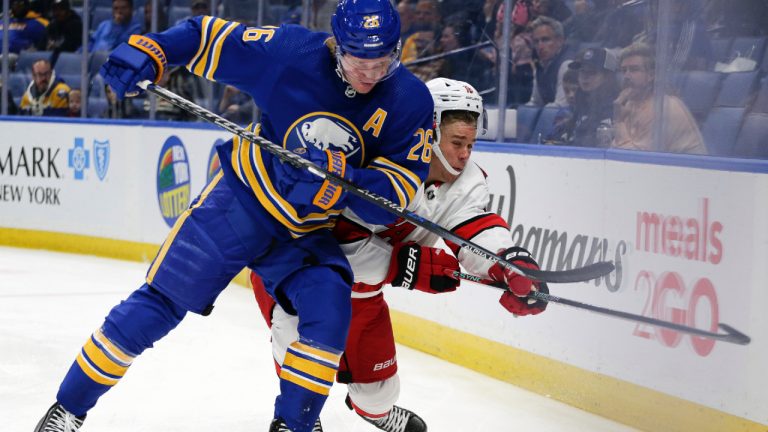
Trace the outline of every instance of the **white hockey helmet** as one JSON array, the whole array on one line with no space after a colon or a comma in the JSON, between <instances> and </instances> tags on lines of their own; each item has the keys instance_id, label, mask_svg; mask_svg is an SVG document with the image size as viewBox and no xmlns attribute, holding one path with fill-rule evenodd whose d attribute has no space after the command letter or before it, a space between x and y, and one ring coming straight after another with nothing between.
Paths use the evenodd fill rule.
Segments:
<instances>
[{"instance_id":1,"label":"white hockey helmet","mask_svg":"<svg viewBox=\"0 0 768 432\"><path fill-rule=\"evenodd\" d=\"M483 99L471 84L461 81L444 78L435 78L426 83L434 102L434 115L435 145L433 145L433 153L437 155L446 170L454 175L461 174L450 166L439 147L440 137L440 126L443 113L447 111L468 111L478 114L477 131L477 136L485 135L487 127L487 116L483 106Z\"/></svg>"}]
</instances>

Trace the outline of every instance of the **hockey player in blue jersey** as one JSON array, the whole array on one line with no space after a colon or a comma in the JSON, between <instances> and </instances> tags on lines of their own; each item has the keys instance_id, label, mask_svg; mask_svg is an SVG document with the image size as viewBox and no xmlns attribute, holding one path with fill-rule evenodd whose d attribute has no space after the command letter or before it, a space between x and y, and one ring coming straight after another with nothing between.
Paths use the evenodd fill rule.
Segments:
<instances>
[{"instance_id":1,"label":"hockey player in blue jersey","mask_svg":"<svg viewBox=\"0 0 768 432\"><path fill-rule=\"evenodd\" d=\"M77 431L96 400L119 381L137 356L177 326L188 311L208 315L216 298L240 270L249 265L261 276L269 293L286 310L299 316L299 340L289 346L281 369L280 390L270 431L306 432L312 430L331 387L347 335L350 317L351 268L329 230L344 207L369 223L384 224L394 221L395 217L298 168L283 163L252 143L236 137L217 148L223 168L178 219L150 266L144 284L113 309L86 342L61 384L54 404L39 423L35 431ZM432 100L426 86L400 65L399 18L389 0L341 0L332 19L333 36L294 26L254 28L212 17L195 17L160 34L136 35L112 53L100 72L119 97L138 92L137 82L147 79L157 81L169 65L184 65L196 75L234 86L252 96L263 112L260 124L249 129L404 207L410 202L427 173L432 141Z\"/></svg>"}]
</instances>

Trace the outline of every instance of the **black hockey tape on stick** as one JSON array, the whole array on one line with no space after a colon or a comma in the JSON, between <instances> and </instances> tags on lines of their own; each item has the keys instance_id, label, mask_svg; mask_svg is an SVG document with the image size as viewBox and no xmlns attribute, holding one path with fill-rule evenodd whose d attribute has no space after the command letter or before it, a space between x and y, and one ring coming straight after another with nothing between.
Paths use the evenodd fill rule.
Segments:
<instances>
[{"instance_id":1,"label":"black hockey tape on stick","mask_svg":"<svg viewBox=\"0 0 768 432\"><path fill-rule=\"evenodd\" d=\"M141 88L206 121L213 123L230 132L261 147L281 160L297 167L304 168L313 174L343 188L349 193L358 197L404 219L413 224L456 244L474 254L499 264L517 273L537 281L552 283L567 283L588 281L605 275L615 270L612 262L598 262L584 267L562 271L551 271L520 268L506 261L494 253L457 235L441 226L399 206L386 198L359 187L343 178L329 172L312 162L257 135L162 87L145 80L136 84Z\"/></svg>"},{"instance_id":2,"label":"black hockey tape on stick","mask_svg":"<svg viewBox=\"0 0 768 432\"><path fill-rule=\"evenodd\" d=\"M640 322L654 326L665 328L706 338L742 345L746 345L751 342L751 338L745 334L726 324L719 322L718 327L726 333L717 333L679 324L630 313L587 304L532 290L528 297L552 303L557 303L601 314L636 322ZM503 290L507 290L506 286L495 281L470 274L454 271L451 275L458 279L462 279Z\"/></svg>"}]
</instances>

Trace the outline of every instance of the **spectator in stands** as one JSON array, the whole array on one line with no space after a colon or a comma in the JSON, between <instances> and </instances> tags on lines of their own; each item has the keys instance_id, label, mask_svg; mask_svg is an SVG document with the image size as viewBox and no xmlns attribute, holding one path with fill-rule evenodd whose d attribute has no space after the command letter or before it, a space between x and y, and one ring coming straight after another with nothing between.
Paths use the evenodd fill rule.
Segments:
<instances>
[{"instance_id":1,"label":"spectator in stands","mask_svg":"<svg viewBox=\"0 0 768 432\"><path fill-rule=\"evenodd\" d=\"M188 75L185 75L186 70L181 66L177 66L166 70L161 77L158 84L184 98L190 100L194 98L191 85L187 80ZM186 121L192 119L192 115L162 98L157 98L155 116L156 120ZM150 100L148 97L144 102L143 106L146 113L150 112Z\"/></svg>"},{"instance_id":2,"label":"spectator in stands","mask_svg":"<svg viewBox=\"0 0 768 432\"><path fill-rule=\"evenodd\" d=\"M649 46L637 43L625 48L621 54L620 69L623 76L622 85L623 89L614 103L614 136L612 147L625 149L695 154L706 154L707 151L695 120L685 105L679 98L669 95L663 95L663 126L655 123L654 77L655 67L655 59ZM662 131L661 143L654 143L654 131L660 127Z\"/></svg>"},{"instance_id":3,"label":"spectator in stands","mask_svg":"<svg viewBox=\"0 0 768 432\"><path fill-rule=\"evenodd\" d=\"M768 28L766 21L768 16L768 3L764 0L708 0L704 12L708 33L718 38L731 37L765 35Z\"/></svg>"},{"instance_id":4,"label":"spectator in stands","mask_svg":"<svg viewBox=\"0 0 768 432\"><path fill-rule=\"evenodd\" d=\"M10 115L15 115L18 113L18 109L14 100L10 92L10 90L6 95L7 105L8 109L7 114ZM3 91L2 76L0 76L0 77L0 94L1 96Z\"/></svg>"},{"instance_id":5,"label":"spectator in stands","mask_svg":"<svg viewBox=\"0 0 768 432\"><path fill-rule=\"evenodd\" d=\"M69 117L80 117L81 113L81 93L80 89L70 89L68 97L68 110L66 116Z\"/></svg>"},{"instance_id":6,"label":"spectator in stands","mask_svg":"<svg viewBox=\"0 0 768 432\"><path fill-rule=\"evenodd\" d=\"M142 117L136 107L132 102L134 98L125 98L121 100L118 100L115 94L108 85L105 85L105 91L107 102L107 109L100 117L114 119L128 119Z\"/></svg>"},{"instance_id":7,"label":"spectator in stands","mask_svg":"<svg viewBox=\"0 0 768 432\"><path fill-rule=\"evenodd\" d=\"M476 49L471 49L446 56L438 72L439 76L453 79L468 82L480 91L490 88L490 76L492 72L493 64L484 55L480 55ZM471 45L470 31L472 23L468 21L455 21L447 24L442 30L440 40L440 52L447 53Z\"/></svg>"},{"instance_id":8,"label":"spectator in stands","mask_svg":"<svg viewBox=\"0 0 768 432\"><path fill-rule=\"evenodd\" d=\"M400 16L401 28L401 39L405 40L414 33L415 21L415 5L407 1L402 1L397 5L397 9Z\"/></svg>"},{"instance_id":9,"label":"spectator in stands","mask_svg":"<svg viewBox=\"0 0 768 432\"><path fill-rule=\"evenodd\" d=\"M540 16L546 16L561 22L561 23L566 20L572 15L572 11L568 7L562 0L532 0L530 9L531 15L531 20L534 20Z\"/></svg>"},{"instance_id":10,"label":"spectator in stands","mask_svg":"<svg viewBox=\"0 0 768 432\"><path fill-rule=\"evenodd\" d=\"M415 6L414 23L413 27L415 31L430 30L436 31L440 28L442 20L442 16L436 0L418 0Z\"/></svg>"},{"instance_id":11,"label":"spectator in stands","mask_svg":"<svg viewBox=\"0 0 768 432\"><path fill-rule=\"evenodd\" d=\"M79 49L82 44L82 19L71 9L69 0L55 0L52 7L53 20L48 27L47 37L48 39L48 50L53 51L53 57L57 59L60 52L73 52Z\"/></svg>"},{"instance_id":12,"label":"spectator in stands","mask_svg":"<svg viewBox=\"0 0 768 432\"><path fill-rule=\"evenodd\" d=\"M153 12L152 1L147 1L144 6L144 16L142 29L142 33L148 33L152 31L151 23L152 23ZM158 2L159 7L159 11L157 19L157 31L161 31L167 28L167 14L164 6L164 2Z\"/></svg>"},{"instance_id":13,"label":"spectator in stands","mask_svg":"<svg viewBox=\"0 0 768 432\"><path fill-rule=\"evenodd\" d=\"M192 17L210 14L210 6L208 2L204 0L196 0L191 4L190 9L190 15L189 15L177 20L174 24L178 24Z\"/></svg>"},{"instance_id":14,"label":"spectator in stands","mask_svg":"<svg viewBox=\"0 0 768 432\"><path fill-rule=\"evenodd\" d=\"M533 44L537 58L534 71L534 84L531 99L527 104L537 106L562 106L566 104L562 83L562 78L568 68L570 61L566 59L564 30L561 23L549 17L541 16L531 23Z\"/></svg>"},{"instance_id":15,"label":"spectator in stands","mask_svg":"<svg viewBox=\"0 0 768 432\"><path fill-rule=\"evenodd\" d=\"M670 15L669 20L669 35L666 41L666 63L667 70L677 71L684 70L706 70L713 61L712 44L706 31L702 15L703 11L698 2L689 1L669 2ZM649 46L656 46L656 41L658 21L658 3L654 1L651 5L650 12L646 20L646 30L635 38L635 42L642 42ZM743 54L749 56L749 52Z\"/></svg>"},{"instance_id":16,"label":"spectator in stands","mask_svg":"<svg viewBox=\"0 0 768 432\"><path fill-rule=\"evenodd\" d=\"M575 126L574 111L576 104L576 98L579 88L578 73L576 69L569 68L563 76L563 86L566 98L567 105L559 109L554 118L552 126L549 130L545 130L543 138L543 143L548 144L568 144Z\"/></svg>"},{"instance_id":17,"label":"spectator in stands","mask_svg":"<svg viewBox=\"0 0 768 432\"><path fill-rule=\"evenodd\" d=\"M23 50L32 49L45 49L46 41L46 29L49 24L49 21L30 9L30 4L29 0L13 0L11 3L11 13L9 19L8 40L10 53L17 54ZM0 44L3 40L3 22L0 18Z\"/></svg>"},{"instance_id":18,"label":"spectator in stands","mask_svg":"<svg viewBox=\"0 0 768 432\"><path fill-rule=\"evenodd\" d=\"M576 70L579 87L575 95L575 104L573 110L573 130L571 144L584 147L609 147L611 143L609 138L604 140L602 136L598 137L598 129L601 125L610 129L613 113L613 103L619 92L619 85L616 79L616 71L618 67L618 61L615 55L604 48L590 48L581 51L569 66L570 69Z\"/></svg>"},{"instance_id":19,"label":"spectator in stands","mask_svg":"<svg viewBox=\"0 0 768 432\"><path fill-rule=\"evenodd\" d=\"M495 39L497 22L496 18L498 15L499 8L503 6L502 0L485 0L482 9L482 15L480 19L483 36L488 39Z\"/></svg>"},{"instance_id":20,"label":"spectator in stands","mask_svg":"<svg viewBox=\"0 0 768 432\"><path fill-rule=\"evenodd\" d=\"M225 118L233 122L240 124L246 124L251 122L253 117L254 103L253 99L248 95L239 91L237 88L228 85L225 88L218 106L220 115Z\"/></svg>"},{"instance_id":21,"label":"spectator in stands","mask_svg":"<svg viewBox=\"0 0 768 432\"><path fill-rule=\"evenodd\" d=\"M415 6L414 24L412 26L413 34L403 41L402 61L410 71L423 81L427 81L438 76L438 72L443 63L442 59L411 66L407 63L436 54L439 44L440 30L442 23L442 18L435 0L418 0Z\"/></svg>"},{"instance_id":22,"label":"spectator in stands","mask_svg":"<svg viewBox=\"0 0 768 432\"><path fill-rule=\"evenodd\" d=\"M597 25L599 17L595 9L593 0L575 0L573 14L567 20L563 21L564 29L566 38L572 43L587 42L591 42L594 38L598 25Z\"/></svg>"},{"instance_id":23,"label":"spectator in stands","mask_svg":"<svg viewBox=\"0 0 768 432\"><path fill-rule=\"evenodd\" d=\"M59 78L57 78L49 60L39 60L33 64L32 69L33 80L29 85L22 97L20 108L21 114L25 115L40 116L66 116L68 109L68 95L70 91L70 87Z\"/></svg>"},{"instance_id":24,"label":"spectator in stands","mask_svg":"<svg viewBox=\"0 0 768 432\"><path fill-rule=\"evenodd\" d=\"M110 51L117 47L120 43L128 41L130 35L135 34L141 34L141 23L133 19L133 0L113 0L112 5L112 12L113 16L112 20L106 20L100 23L90 38L90 51Z\"/></svg>"},{"instance_id":25,"label":"spectator in stands","mask_svg":"<svg viewBox=\"0 0 768 432\"><path fill-rule=\"evenodd\" d=\"M442 24L442 18L435 0L419 0L415 7L415 12L413 28L413 34L403 41L402 61L406 64L417 59L435 54ZM437 71L442 64L442 60L408 68L423 81L427 81L437 76Z\"/></svg>"},{"instance_id":26,"label":"spectator in stands","mask_svg":"<svg viewBox=\"0 0 768 432\"><path fill-rule=\"evenodd\" d=\"M644 30L644 20L649 14L648 5L649 1L609 0L601 12L596 17L596 23L597 31L593 41L606 48L622 48L627 46L632 43L636 36Z\"/></svg>"},{"instance_id":27,"label":"spectator in stands","mask_svg":"<svg viewBox=\"0 0 768 432\"><path fill-rule=\"evenodd\" d=\"M531 99L534 79L533 80L534 72L533 49L530 32L519 32L513 36L510 45L511 53L510 66L508 71L507 92L507 107L513 108L526 103ZM492 86L499 82L499 68L497 52L494 48L481 51L493 66ZM493 100L498 98L498 91L494 91L492 95L484 97L488 100ZM502 47L501 34L497 34L495 42L497 46Z\"/></svg>"}]
</instances>

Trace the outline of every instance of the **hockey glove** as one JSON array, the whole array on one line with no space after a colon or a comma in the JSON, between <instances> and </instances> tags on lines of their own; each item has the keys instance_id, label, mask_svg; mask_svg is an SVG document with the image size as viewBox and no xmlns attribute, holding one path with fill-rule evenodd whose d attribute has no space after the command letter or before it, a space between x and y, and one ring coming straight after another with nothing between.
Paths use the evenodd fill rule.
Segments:
<instances>
[{"instance_id":1,"label":"hockey glove","mask_svg":"<svg viewBox=\"0 0 768 432\"><path fill-rule=\"evenodd\" d=\"M461 281L451 276L454 271L459 271L459 264L456 258L442 249L421 246L414 242L395 245L392 252L389 270L384 283L434 294L455 291Z\"/></svg>"},{"instance_id":2,"label":"hockey glove","mask_svg":"<svg viewBox=\"0 0 768 432\"><path fill-rule=\"evenodd\" d=\"M526 297L534 290L549 294L548 286L544 283L533 281L504 267L497 262L488 271L490 278L506 285L508 289L502 295L500 299L501 305L510 312L520 316L537 314L546 310L547 302ZM514 247L499 251L499 255L507 261L516 266L522 268L539 269L538 265L527 250L519 247Z\"/></svg>"},{"instance_id":3,"label":"hockey glove","mask_svg":"<svg viewBox=\"0 0 768 432\"><path fill-rule=\"evenodd\" d=\"M136 96L142 90L135 85L139 82L145 80L157 82L164 73L167 63L164 52L156 42L149 38L139 35L132 35L127 43L120 44L110 55L100 70L106 84L110 86L115 93L117 98L121 100L126 96Z\"/></svg>"},{"instance_id":4,"label":"hockey glove","mask_svg":"<svg viewBox=\"0 0 768 432\"><path fill-rule=\"evenodd\" d=\"M325 210L338 206L344 200L346 193L344 189L311 173L305 168L296 167L287 162L280 161L277 157L272 157L273 163L274 182L283 198L292 203L306 205L313 204ZM312 147L295 149L294 152L328 171L352 182L352 170L346 166L346 157L342 152L326 150L322 151Z\"/></svg>"}]
</instances>

